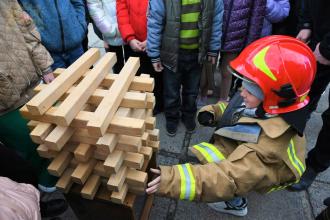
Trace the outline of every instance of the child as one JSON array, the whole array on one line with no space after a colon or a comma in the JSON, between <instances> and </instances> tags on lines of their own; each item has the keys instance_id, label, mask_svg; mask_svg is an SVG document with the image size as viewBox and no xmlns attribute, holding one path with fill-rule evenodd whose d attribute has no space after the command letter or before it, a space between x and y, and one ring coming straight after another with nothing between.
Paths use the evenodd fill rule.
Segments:
<instances>
[{"instance_id":1,"label":"child","mask_svg":"<svg viewBox=\"0 0 330 220\"><path fill-rule=\"evenodd\" d=\"M167 0L163 1L151 0L149 4L148 22L147 51L156 72L161 72L163 69L164 91L164 109L166 121L166 131L169 136L175 136L179 122L181 117L188 133L193 133L196 127L195 118L197 110L196 103L199 87L201 72L201 63L209 59L214 65L220 46L223 5L221 0L191 0L173 1Z\"/></svg>"},{"instance_id":2,"label":"child","mask_svg":"<svg viewBox=\"0 0 330 220\"><path fill-rule=\"evenodd\" d=\"M252 191L264 193L282 189L299 180L305 169L305 140L302 136L306 121L301 117L309 99L307 95L316 72L316 62L312 52L305 44L293 38L284 36L271 36L256 41L250 45L234 60L230 64L232 72L243 80L243 87L241 94L244 101L242 106L236 108L231 116L231 125L222 127L215 131L212 144L204 142L193 146L191 150L204 165L197 165L183 164L172 166L160 166L160 170L152 169L159 176L147 185L146 193L153 193L157 192L162 195L189 200L199 200L209 202L209 206L215 210L239 216L247 215L247 200L241 197ZM198 119L201 124L215 126L225 111L226 105L220 101L217 105L203 107L198 114ZM226 112L230 112L230 106Z\"/></svg>"}]
</instances>

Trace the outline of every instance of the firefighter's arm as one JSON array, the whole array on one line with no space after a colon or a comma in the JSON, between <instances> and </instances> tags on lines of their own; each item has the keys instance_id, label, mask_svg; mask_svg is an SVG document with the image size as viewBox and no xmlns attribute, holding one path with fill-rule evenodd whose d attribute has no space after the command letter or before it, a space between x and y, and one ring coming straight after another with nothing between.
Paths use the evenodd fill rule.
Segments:
<instances>
[{"instance_id":1,"label":"firefighter's arm","mask_svg":"<svg viewBox=\"0 0 330 220\"><path fill-rule=\"evenodd\" d=\"M173 166L160 166L161 171L158 188L155 190L158 194L169 197L185 200L191 200L211 202L223 200L228 200L236 196L241 196L253 190L265 177L269 171L257 155L255 151L243 146L233 152L227 159L217 163L210 163L203 165L180 164Z\"/></svg>"},{"instance_id":2,"label":"firefighter's arm","mask_svg":"<svg viewBox=\"0 0 330 220\"><path fill-rule=\"evenodd\" d=\"M198 118L198 122L202 125L207 126L216 126L216 122L220 119L224 112L228 104L227 102L222 102L222 101L212 105L208 105L203 107L199 110L197 118Z\"/></svg>"}]
</instances>

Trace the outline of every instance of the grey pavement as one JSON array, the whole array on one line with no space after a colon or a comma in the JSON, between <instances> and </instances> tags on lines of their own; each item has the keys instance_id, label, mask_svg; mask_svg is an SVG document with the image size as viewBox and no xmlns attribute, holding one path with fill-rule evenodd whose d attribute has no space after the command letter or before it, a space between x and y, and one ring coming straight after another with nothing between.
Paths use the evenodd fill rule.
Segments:
<instances>
[{"instance_id":1,"label":"grey pavement","mask_svg":"<svg viewBox=\"0 0 330 220\"><path fill-rule=\"evenodd\" d=\"M221 219L225 220L233 219L266 220L309 220L314 219L317 214L326 207L322 203L325 198L330 196L330 168L328 170L319 175L314 183L307 191L299 192L291 192L284 190L265 195L254 193L248 194L248 215L245 217L235 217L224 214L220 214L212 210L204 203L180 201L156 196L150 214L150 219L154 220L167 219L171 220L194 219ZM177 135L173 137L166 136L165 125L165 119L162 113L157 116L157 123L156 127L160 130L160 150L157 159L158 165L172 165L189 160L193 159L191 154L187 151L187 147L193 144L209 140L212 134L213 130L209 128L202 127L198 127L195 134L190 135L186 134L184 126L180 124ZM323 94L317 109L312 115L305 131L309 150L314 147L319 131L322 125L321 114L327 107L326 94ZM103 44L92 32L92 28L89 36L91 47L97 47L103 49ZM215 98L207 100L210 103L215 102ZM328 87L327 92L330 92Z\"/></svg>"}]
</instances>

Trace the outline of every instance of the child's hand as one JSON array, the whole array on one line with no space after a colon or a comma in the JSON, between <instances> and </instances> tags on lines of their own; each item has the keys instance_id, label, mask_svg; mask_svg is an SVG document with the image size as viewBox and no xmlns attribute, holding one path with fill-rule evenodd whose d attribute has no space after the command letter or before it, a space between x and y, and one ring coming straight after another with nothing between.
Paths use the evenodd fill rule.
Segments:
<instances>
[{"instance_id":1,"label":"child's hand","mask_svg":"<svg viewBox=\"0 0 330 220\"><path fill-rule=\"evenodd\" d=\"M159 176L147 184L148 189L147 187L146 192L148 194L152 194L158 191L160 184L160 177L161 171L158 169L152 169L151 167L150 171L155 174L159 175Z\"/></svg>"},{"instance_id":2,"label":"child's hand","mask_svg":"<svg viewBox=\"0 0 330 220\"><path fill-rule=\"evenodd\" d=\"M161 62L155 62L157 63L152 63L153 67L156 72L161 72L164 68Z\"/></svg>"},{"instance_id":3,"label":"child's hand","mask_svg":"<svg viewBox=\"0 0 330 220\"><path fill-rule=\"evenodd\" d=\"M140 52L142 51L141 42L135 39L134 39L130 41L129 40L129 44L132 50L136 52Z\"/></svg>"}]
</instances>

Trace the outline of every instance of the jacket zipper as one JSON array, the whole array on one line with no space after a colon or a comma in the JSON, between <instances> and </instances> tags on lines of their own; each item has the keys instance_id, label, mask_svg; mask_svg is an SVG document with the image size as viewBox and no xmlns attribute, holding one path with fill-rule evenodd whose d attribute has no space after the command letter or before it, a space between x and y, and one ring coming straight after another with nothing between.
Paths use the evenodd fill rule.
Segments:
<instances>
[{"instance_id":1,"label":"jacket zipper","mask_svg":"<svg viewBox=\"0 0 330 220\"><path fill-rule=\"evenodd\" d=\"M61 32L62 52L66 51L65 50L64 34L62 22L61 15L59 11L58 4L57 0L54 0L57 12L58 15L60 28Z\"/></svg>"}]
</instances>

